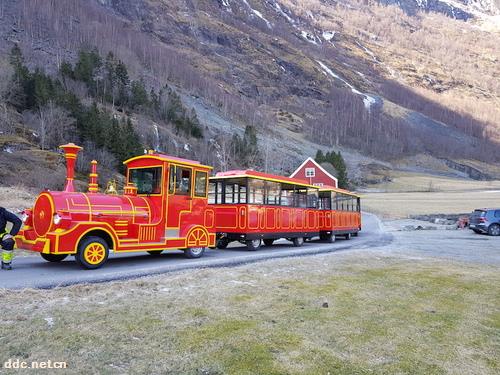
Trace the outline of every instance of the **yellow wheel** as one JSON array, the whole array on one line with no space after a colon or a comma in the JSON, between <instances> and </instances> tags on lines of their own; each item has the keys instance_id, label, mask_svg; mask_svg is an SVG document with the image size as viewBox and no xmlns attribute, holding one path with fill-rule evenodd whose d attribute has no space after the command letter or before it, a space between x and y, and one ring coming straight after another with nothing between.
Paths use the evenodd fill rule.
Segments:
<instances>
[{"instance_id":1,"label":"yellow wheel","mask_svg":"<svg viewBox=\"0 0 500 375\"><path fill-rule=\"evenodd\" d=\"M187 239L187 246L188 248L195 247L207 247L209 243L209 236L207 232L204 228L200 227L196 227L188 234Z\"/></svg>"},{"instance_id":2,"label":"yellow wheel","mask_svg":"<svg viewBox=\"0 0 500 375\"><path fill-rule=\"evenodd\" d=\"M205 249L209 243L209 236L207 231L202 227L196 227L190 231L187 237L187 247L184 251L186 257L191 259L198 258L202 257L205 251Z\"/></svg>"},{"instance_id":3,"label":"yellow wheel","mask_svg":"<svg viewBox=\"0 0 500 375\"><path fill-rule=\"evenodd\" d=\"M83 268L90 269L95 269L101 267L106 261L108 257L109 253L109 248L105 240L99 237L94 236L90 236L83 239L79 244L77 253L75 257L76 262Z\"/></svg>"}]
</instances>

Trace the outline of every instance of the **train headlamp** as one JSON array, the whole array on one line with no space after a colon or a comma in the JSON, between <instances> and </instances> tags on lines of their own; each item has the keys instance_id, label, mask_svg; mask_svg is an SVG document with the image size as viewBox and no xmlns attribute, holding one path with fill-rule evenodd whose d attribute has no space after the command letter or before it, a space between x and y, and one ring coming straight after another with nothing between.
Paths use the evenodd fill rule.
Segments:
<instances>
[{"instance_id":1,"label":"train headlamp","mask_svg":"<svg viewBox=\"0 0 500 375\"><path fill-rule=\"evenodd\" d=\"M62 219L60 215L56 213L57 214L54 214L53 218L53 222L56 226L57 225L61 222Z\"/></svg>"},{"instance_id":2,"label":"train headlamp","mask_svg":"<svg viewBox=\"0 0 500 375\"><path fill-rule=\"evenodd\" d=\"M28 221L29 217L29 215L25 212L23 212L21 218L22 222L25 223Z\"/></svg>"}]
</instances>

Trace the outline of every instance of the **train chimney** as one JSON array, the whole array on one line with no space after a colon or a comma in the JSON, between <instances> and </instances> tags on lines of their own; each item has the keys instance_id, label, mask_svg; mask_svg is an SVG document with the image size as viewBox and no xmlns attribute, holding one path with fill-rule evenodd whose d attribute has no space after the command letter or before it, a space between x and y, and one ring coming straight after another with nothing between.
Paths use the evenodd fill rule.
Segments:
<instances>
[{"instance_id":1,"label":"train chimney","mask_svg":"<svg viewBox=\"0 0 500 375\"><path fill-rule=\"evenodd\" d=\"M91 171L89 175L89 180L88 189L89 193L94 193L98 192L98 182L97 165L97 161L92 159L91 164Z\"/></svg>"},{"instance_id":2,"label":"train chimney","mask_svg":"<svg viewBox=\"0 0 500 375\"><path fill-rule=\"evenodd\" d=\"M75 192L74 185L75 165L78 153L82 148L72 143L60 146L60 148L64 151L65 155L67 170L66 182L64 189L65 192Z\"/></svg>"}]
</instances>

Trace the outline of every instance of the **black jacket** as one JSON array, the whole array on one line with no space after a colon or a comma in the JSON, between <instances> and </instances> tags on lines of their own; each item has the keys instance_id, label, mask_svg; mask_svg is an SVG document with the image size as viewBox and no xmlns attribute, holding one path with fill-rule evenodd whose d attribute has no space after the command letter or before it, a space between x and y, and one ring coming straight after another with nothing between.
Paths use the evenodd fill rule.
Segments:
<instances>
[{"instance_id":1,"label":"black jacket","mask_svg":"<svg viewBox=\"0 0 500 375\"><path fill-rule=\"evenodd\" d=\"M8 211L2 207L0 207L0 235L5 232L7 222L13 223L12 224L12 228L9 234L13 236L17 235L22 225L22 221L14 214Z\"/></svg>"}]
</instances>

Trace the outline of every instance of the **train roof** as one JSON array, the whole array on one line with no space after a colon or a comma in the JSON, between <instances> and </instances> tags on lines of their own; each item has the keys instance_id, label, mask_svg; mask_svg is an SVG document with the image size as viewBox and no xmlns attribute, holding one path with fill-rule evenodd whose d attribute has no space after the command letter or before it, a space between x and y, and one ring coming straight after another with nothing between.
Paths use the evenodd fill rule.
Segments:
<instances>
[{"instance_id":1,"label":"train roof","mask_svg":"<svg viewBox=\"0 0 500 375\"><path fill-rule=\"evenodd\" d=\"M158 160L164 162L171 162L184 165L202 167L208 169L213 169L213 167L201 164L199 161L190 160L169 155L158 153L150 153L141 155L128 159L122 163L126 165L133 161L140 160Z\"/></svg>"},{"instance_id":2,"label":"train roof","mask_svg":"<svg viewBox=\"0 0 500 375\"><path fill-rule=\"evenodd\" d=\"M252 170L235 170L231 171L223 172L218 172L215 177L212 177L212 179L217 179L240 178L253 178L270 181L290 184L308 187L315 188L319 189L319 187L311 185L306 180L295 178L286 177Z\"/></svg>"},{"instance_id":3,"label":"train roof","mask_svg":"<svg viewBox=\"0 0 500 375\"><path fill-rule=\"evenodd\" d=\"M359 197L361 196L357 194L348 190L343 189L325 185L320 188L320 191L330 191L342 193L350 195L357 197Z\"/></svg>"}]
</instances>

